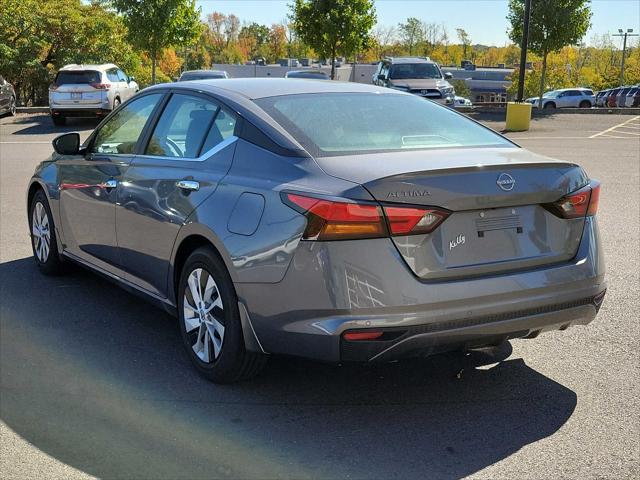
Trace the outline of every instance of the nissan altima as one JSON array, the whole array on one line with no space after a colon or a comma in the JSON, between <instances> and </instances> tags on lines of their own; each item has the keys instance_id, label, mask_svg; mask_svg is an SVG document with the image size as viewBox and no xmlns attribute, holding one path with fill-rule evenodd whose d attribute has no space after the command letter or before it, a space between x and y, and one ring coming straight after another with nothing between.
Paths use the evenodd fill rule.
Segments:
<instances>
[{"instance_id":1,"label":"nissan altima","mask_svg":"<svg viewBox=\"0 0 640 480\"><path fill-rule=\"evenodd\" d=\"M27 190L29 228L35 261L43 274L58 274L68 261L78 263L161 306L178 318L183 343L195 369L214 382L225 383L249 378L261 370L269 354L286 354L330 362L380 362L498 344L513 338L534 338L543 332L587 324L595 318L605 296L605 270L597 225L600 185L578 165L533 154L495 132L450 109L401 91L352 83L274 79L229 79L223 83L206 80L153 86L135 96L106 117L82 145L76 132L55 138L53 155L38 166Z\"/></svg>"}]
</instances>

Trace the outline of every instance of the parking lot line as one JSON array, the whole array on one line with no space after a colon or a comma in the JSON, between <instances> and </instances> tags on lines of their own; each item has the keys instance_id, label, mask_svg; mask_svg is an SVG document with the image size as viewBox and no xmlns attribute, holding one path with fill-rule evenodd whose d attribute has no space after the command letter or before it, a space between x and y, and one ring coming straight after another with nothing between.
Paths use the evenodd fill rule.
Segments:
<instances>
[{"instance_id":1,"label":"parking lot line","mask_svg":"<svg viewBox=\"0 0 640 480\"><path fill-rule=\"evenodd\" d=\"M595 134L589 137L590 138L595 138L613 131L628 124L637 120L640 119L640 115L639 115L619 124L609 128L601 132Z\"/></svg>"}]
</instances>

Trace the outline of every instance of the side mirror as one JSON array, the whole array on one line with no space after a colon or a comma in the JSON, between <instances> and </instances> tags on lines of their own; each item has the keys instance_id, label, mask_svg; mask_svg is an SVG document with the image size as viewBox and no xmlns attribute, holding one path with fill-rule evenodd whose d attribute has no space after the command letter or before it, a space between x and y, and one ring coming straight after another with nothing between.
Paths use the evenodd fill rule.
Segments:
<instances>
[{"instance_id":1,"label":"side mirror","mask_svg":"<svg viewBox=\"0 0 640 480\"><path fill-rule=\"evenodd\" d=\"M445 79L449 80L453 78L453 74L449 72L445 72L444 77Z\"/></svg>"},{"instance_id":2,"label":"side mirror","mask_svg":"<svg viewBox=\"0 0 640 480\"><path fill-rule=\"evenodd\" d=\"M74 155L79 153L80 149L80 135L74 132L61 135L55 138L52 142L53 147L56 153L63 155Z\"/></svg>"},{"instance_id":3,"label":"side mirror","mask_svg":"<svg viewBox=\"0 0 640 480\"><path fill-rule=\"evenodd\" d=\"M386 79L386 75L382 73L381 73L377 75L377 79L383 81L387 80Z\"/></svg>"},{"instance_id":4,"label":"side mirror","mask_svg":"<svg viewBox=\"0 0 640 480\"><path fill-rule=\"evenodd\" d=\"M128 76L128 81L130 82L135 81L135 77L134 76L130 76L129 78Z\"/></svg>"}]
</instances>

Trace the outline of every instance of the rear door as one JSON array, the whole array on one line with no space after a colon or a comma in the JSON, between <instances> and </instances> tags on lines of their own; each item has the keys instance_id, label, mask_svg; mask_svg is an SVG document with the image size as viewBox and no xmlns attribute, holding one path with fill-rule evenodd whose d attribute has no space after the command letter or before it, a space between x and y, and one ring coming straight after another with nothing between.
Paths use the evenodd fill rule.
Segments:
<instances>
[{"instance_id":1,"label":"rear door","mask_svg":"<svg viewBox=\"0 0 640 480\"><path fill-rule=\"evenodd\" d=\"M132 97L135 92L129 85L129 80L125 73L121 70L117 68L117 77L120 85L121 93L121 99L123 102L129 98Z\"/></svg>"},{"instance_id":2,"label":"rear door","mask_svg":"<svg viewBox=\"0 0 640 480\"><path fill-rule=\"evenodd\" d=\"M67 251L88 262L104 269L112 271L120 262L116 251L115 206L121 181L135 154L137 144L147 121L164 94L156 93L143 96L131 102L100 126L92 136L85 156L75 156L59 160L59 183L62 227Z\"/></svg>"},{"instance_id":3,"label":"rear door","mask_svg":"<svg viewBox=\"0 0 640 480\"><path fill-rule=\"evenodd\" d=\"M182 91L171 96L152 131L144 141L143 154L137 156L126 174L118 195L118 207L116 217L118 244L129 280L156 295L166 298L170 256L179 230L201 202L213 193L230 168L235 148L235 136L236 116L210 97Z\"/></svg>"},{"instance_id":4,"label":"rear door","mask_svg":"<svg viewBox=\"0 0 640 480\"><path fill-rule=\"evenodd\" d=\"M89 106L99 108L106 94L106 90L104 86L101 72L94 70L60 70L57 75L51 90L51 99L52 103L59 105L71 106L76 105L85 107Z\"/></svg>"}]
</instances>

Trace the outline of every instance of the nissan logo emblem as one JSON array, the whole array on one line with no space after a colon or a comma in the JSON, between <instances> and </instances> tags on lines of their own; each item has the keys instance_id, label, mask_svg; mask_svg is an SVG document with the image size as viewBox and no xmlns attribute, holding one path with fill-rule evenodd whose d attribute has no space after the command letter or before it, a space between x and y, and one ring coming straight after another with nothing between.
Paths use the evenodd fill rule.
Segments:
<instances>
[{"instance_id":1,"label":"nissan logo emblem","mask_svg":"<svg viewBox=\"0 0 640 480\"><path fill-rule=\"evenodd\" d=\"M515 179L510 175L506 173L501 173L498 177L496 182L500 189L504 191L510 191L514 188L515 184Z\"/></svg>"}]
</instances>

